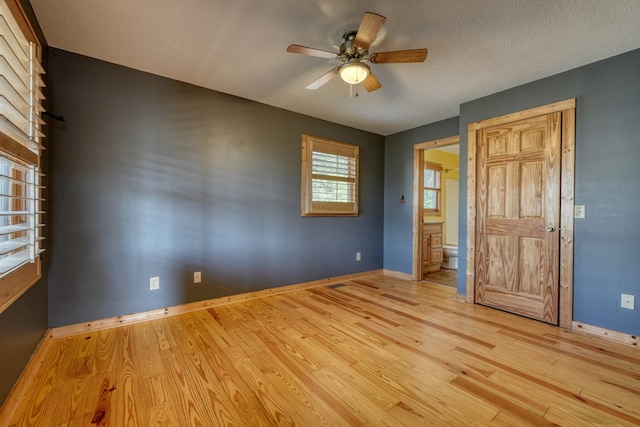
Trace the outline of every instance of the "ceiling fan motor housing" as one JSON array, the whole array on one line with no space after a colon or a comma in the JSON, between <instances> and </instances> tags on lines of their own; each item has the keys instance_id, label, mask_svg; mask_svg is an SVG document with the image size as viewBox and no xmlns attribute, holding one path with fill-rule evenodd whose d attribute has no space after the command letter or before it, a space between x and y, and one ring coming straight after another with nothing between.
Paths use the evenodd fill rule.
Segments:
<instances>
[{"instance_id":1,"label":"ceiling fan motor housing","mask_svg":"<svg viewBox=\"0 0 640 427\"><path fill-rule=\"evenodd\" d=\"M354 47L353 43L357 33L357 31L351 31L343 34L343 42L340 47L340 52L339 56L343 62L354 62L351 60L358 60L365 59L368 54L368 50L359 50Z\"/></svg>"}]
</instances>

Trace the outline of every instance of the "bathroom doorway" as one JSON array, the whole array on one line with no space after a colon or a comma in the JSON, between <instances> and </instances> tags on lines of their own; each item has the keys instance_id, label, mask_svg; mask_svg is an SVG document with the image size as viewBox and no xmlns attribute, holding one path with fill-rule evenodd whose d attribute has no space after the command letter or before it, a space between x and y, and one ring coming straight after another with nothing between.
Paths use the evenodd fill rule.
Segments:
<instances>
[{"instance_id":1,"label":"bathroom doorway","mask_svg":"<svg viewBox=\"0 0 640 427\"><path fill-rule=\"evenodd\" d=\"M458 236L459 156L459 135L418 144L414 146L414 152L413 261L412 280L425 280L453 287L457 287Z\"/></svg>"}]
</instances>

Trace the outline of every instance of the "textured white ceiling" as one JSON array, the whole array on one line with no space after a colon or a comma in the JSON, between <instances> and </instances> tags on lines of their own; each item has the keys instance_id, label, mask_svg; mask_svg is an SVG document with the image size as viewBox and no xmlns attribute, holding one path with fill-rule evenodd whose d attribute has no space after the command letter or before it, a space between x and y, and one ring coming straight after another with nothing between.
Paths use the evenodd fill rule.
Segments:
<instances>
[{"instance_id":1,"label":"textured white ceiling","mask_svg":"<svg viewBox=\"0 0 640 427\"><path fill-rule=\"evenodd\" d=\"M361 129L386 135L458 115L461 103L640 47L640 0L628 0L267 0L30 0L47 40L51 46ZM387 16L386 23L371 47L370 52L427 47L430 51L426 62L417 64L372 64L371 68L382 84L382 88L370 94L360 87L358 97L350 97L350 86L336 78L316 91L304 89L306 85L336 65L337 61L288 53L284 50L292 43L328 50L337 50L344 32L356 29L365 10Z\"/></svg>"}]
</instances>

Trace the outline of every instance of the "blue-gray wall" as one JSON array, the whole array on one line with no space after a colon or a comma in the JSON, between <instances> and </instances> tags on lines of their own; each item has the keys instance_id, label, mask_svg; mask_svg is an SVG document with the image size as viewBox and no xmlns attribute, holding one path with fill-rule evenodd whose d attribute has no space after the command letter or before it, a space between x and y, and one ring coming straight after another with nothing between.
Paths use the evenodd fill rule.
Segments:
<instances>
[{"instance_id":1,"label":"blue-gray wall","mask_svg":"<svg viewBox=\"0 0 640 427\"><path fill-rule=\"evenodd\" d=\"M634 311L620 308L620 295L625 292L640 298L640 223L637 213L640 209L640 169L637 164L640 157L640 49L463 104L460 108L459 125L461 154L467 152L467 128L469 123L571 98L577 98L575 204L586 205L586 219L575 220L574 277L574 321L638 336L640 332L640 303ZM442 122L417 128L431 131L426 136L413 130L387 137L386 154L384 264L387 269L411 273L411 218L410 205L393 205L400 192L411 193L412 145L442 136L448 136ZM467 167L466 156L461 156L460 173L460 226L458 291L465 293L466 251L466 185Z\"/></svg>"},{"instance_id":2,"label":"blue-gray wall","mask_svg":"<svg viewBox=\"0 0 640 427\"><path fill-rule=\"evenodd\" d=\"M42 279L5 310L0 316L0 406L21 374L33 352L43 337L47 328L47 286L46 279Z\"/></svg>"},{"instance_id":3,"label":"blue-gray wall","mask_svg":"<svg viewBox=\"0 0 640 427\"><path fill-rule=\"evenodd\" d=\"M384 137L52 48L49 57L51 111L64 116L67 122L50 126L52 233L49 306L50 327L144 311L189 302L382 268L384 159ZM300 217L301 137L303 133L358 145L360 149L360 215L356 217ZM149 277L160 276L160 291L149 291ZM193 284L193 271L202 271L203 284ZM362 252L362 261L356 262L356 251Z\"/></svg>"}]
</instances>

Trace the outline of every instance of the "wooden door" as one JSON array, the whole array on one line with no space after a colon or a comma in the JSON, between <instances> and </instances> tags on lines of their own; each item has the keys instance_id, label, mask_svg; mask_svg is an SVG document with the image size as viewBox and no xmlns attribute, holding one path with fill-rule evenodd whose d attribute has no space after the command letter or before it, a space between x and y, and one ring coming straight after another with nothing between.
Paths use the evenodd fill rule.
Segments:
<instances>
[{"instance_id":1,"label":"wooden door","mask_svg":"<svg viewBox=\"0 0 640 427\"><path fill-rule=\"evenodd\" d=\"M477 144L476 231L476 267L475 300L479 303L558 325L559 257L560 169L561 125L561 113L559 112L483 129L479 132Z\"/></svg>"}]
</instances>

